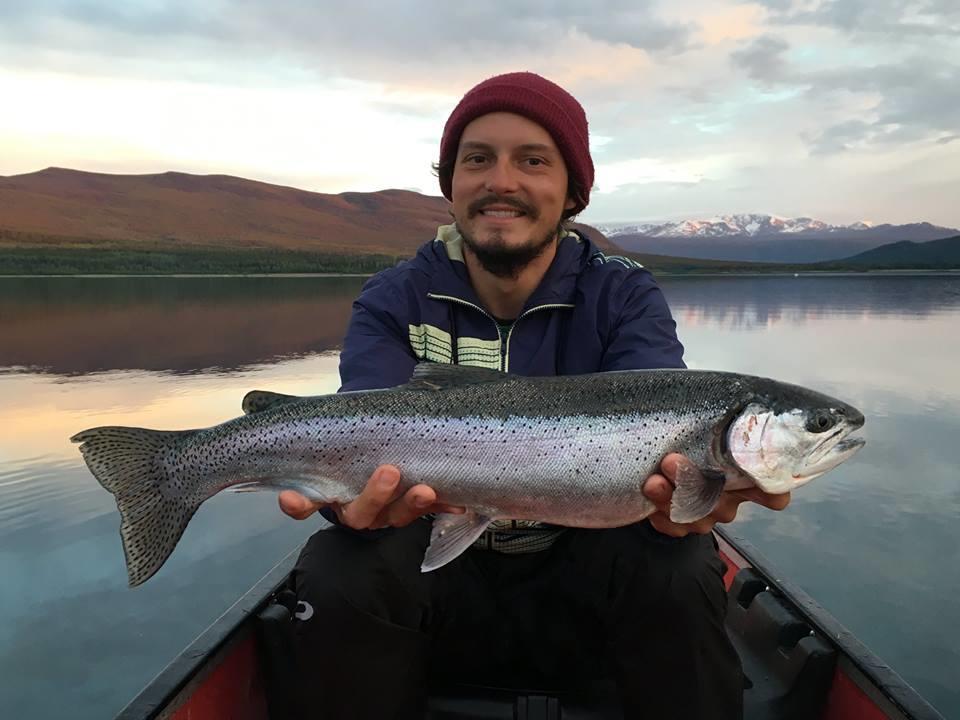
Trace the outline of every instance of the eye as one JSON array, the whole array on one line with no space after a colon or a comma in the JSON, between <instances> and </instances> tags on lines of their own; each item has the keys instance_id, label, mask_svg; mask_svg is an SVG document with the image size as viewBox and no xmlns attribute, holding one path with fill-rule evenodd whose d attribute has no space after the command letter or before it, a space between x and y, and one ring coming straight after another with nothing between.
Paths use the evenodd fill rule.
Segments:
<instances>
[{"instance_id":1,"label":"eye","mask_svg":"<svg viewBox=\"0 0 960 720\"><path fill-rule=\"evenodd\" d=\"M541 166L545 164L544 158L534 157L530 157L525 160L529 165L533 167L537 167Z\"/></svg>"},{"instance_id":2,"label":"eye","mask_svg":"<svg viewBox=\"0 0 960 720\"><path fill-rule=\"evenodd\" d=\"M486 161L486 156L482 154L470 154L472 155L465 156L463 160L463 164L471 164L478 165Z\"/></svg>"},{"instance_id":3,"label":"eye","mask_svg":"<svg viewBox=\"0 0 960 720\"><path fill-rule=\"evenodd\" d=\"M806 424L806 429L812 433L821 433L827 431L835 425L836 421L832 415L825 411L820 411L809 418Z\"/></svg>"}]
</instances>

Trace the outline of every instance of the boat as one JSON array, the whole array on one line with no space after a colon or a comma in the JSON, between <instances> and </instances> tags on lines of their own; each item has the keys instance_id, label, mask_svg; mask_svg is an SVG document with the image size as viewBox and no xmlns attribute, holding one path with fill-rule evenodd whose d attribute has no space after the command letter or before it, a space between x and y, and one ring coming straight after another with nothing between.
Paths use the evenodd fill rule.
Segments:
<instances>
[{"instance_id":1,"label":"boat","mask_svg":"<svg viewBox=\"0 0 960 720\"><path fill-rule=\"evenodd\" d=\"M742 660L745 673L744 720L944 720L941 714L813 599L770 564L751 543L727 528L714 531L727 571L724 579L728 590L727 628ZM116 716L118 720L291 720L294 716L285 687L291 655L288 649L296 599L290 587L290 574L300 549L282 560L179 655ZM555 690L535 690L465 685L431 690L426 716L427 720L615 720L622 717L612 686L600 686L572 693Z\"/></svg>"}]
</instances>

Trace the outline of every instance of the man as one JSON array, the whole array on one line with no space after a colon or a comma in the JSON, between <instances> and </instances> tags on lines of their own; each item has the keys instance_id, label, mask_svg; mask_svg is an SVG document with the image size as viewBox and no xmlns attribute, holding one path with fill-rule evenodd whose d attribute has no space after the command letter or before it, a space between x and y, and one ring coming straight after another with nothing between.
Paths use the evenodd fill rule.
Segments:
<instances>
[{"instance_id":1,"label":"man","mask_svg":"<svg viewBox=\"0 0 960 720\"><path fill-rule=\"evenodd\" d=\"M673 478L687 459L672 454L643 487L661 510L646 522L624 528L589 530L507 522L491 529L460 558L429 574L418 569L429 535L428 513L462 511L442 505L432 489L422 485L397 493L402 467L377 468L361 496L345 506L323 509L340 527L313 535L299 559L294 578L302 609L296 629L300 690L319 718L417 717L430 683L462 681L560 689L599 675L616 679L627 717L732 718L741 716L743 674L723 626L726 604L720 564L709 532L715 522L732 520L740 503L749 499L780 510L790 498L751 491L725 494L713 516L687 526L671 523L667 515ZM594 177L585 114L578 102L558 85L532 73L514 73L487 79L465 95L445 125L437 168L443 193L452 203L453 225L443 227L412 259L371 279L356 302L341 360L343 391L389 387L407 382L417 361L451 362L495 368L526 375L572 374L627 369L683 367L682 351L668 307L650 274L628 260L605 257L589 240L566 229L563 222L586 207ZM279 498L284 512L302 520L319 507L289 491Z\"/></svg>"}]
</instances>

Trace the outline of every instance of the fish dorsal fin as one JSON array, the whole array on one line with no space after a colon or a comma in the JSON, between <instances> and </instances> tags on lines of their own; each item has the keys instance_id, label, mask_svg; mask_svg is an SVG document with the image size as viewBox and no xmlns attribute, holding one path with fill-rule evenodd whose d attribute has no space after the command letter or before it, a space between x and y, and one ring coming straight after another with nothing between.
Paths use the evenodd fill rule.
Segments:
<instances>
[{"instance_id":1,"label":"fish dorsal fin","mask_svg":"<svg viewBox=\"0 0 960 720\"><path fill-rule=\"evenodd\" d=\"M414 389L431 389L436 390L485 383L505 381L511 377L506 373L491 369L459 365L427 362L421 362L416 365L412 376L407 386Z\"/></svg>"},{"instance_id":2,"label":"fish dorsal fin","mask_svg":"<svg viewBox=\"0 0 960 720\"><path fill-rule=\"evenodd\" d=\"M289 395L267 391L254 390L247 393L244 397L242 403L242 411L247 415L257 413L274 407L301 399L299 396Z\"/></svg>"}]
</instances>

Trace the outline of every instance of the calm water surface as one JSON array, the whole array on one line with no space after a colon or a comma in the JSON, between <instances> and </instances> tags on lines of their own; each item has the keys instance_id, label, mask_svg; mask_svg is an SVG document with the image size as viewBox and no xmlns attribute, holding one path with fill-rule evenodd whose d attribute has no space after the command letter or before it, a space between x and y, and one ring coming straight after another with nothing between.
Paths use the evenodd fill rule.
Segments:
<instances>
[{"instance_id":1,"label":"calm water surface","mask_svg":"<svg viewBox=\"0 0 960 720\"><path fill-rule=\"evenodd\" d=\"M0 591L0 717L110 718L183 647L315 528L313 522L297 523L278 513L273 493L219 494L202 506L174 554L157 576L136 590L127 589L115 505L84 468L69 435L97 424L127 424L170 429L207 426L236 416L244 392L255 387L308 395L337 389L337 350L360 279L300 278L0 279ZM754 507L742 513L736 528L951 718L960 714L960 482L956 462L960 420L960 276L849 277L666 278L660 281L677 318L689 366L763 374L821 389L859 406L866 414L868 445L854 460L795 494L790 510L777 514Z\"/></svg>"}]
</instances>

